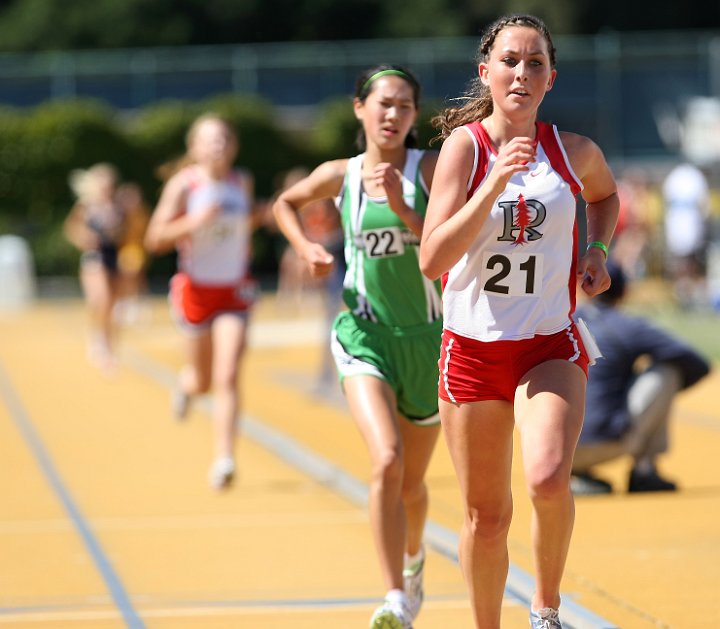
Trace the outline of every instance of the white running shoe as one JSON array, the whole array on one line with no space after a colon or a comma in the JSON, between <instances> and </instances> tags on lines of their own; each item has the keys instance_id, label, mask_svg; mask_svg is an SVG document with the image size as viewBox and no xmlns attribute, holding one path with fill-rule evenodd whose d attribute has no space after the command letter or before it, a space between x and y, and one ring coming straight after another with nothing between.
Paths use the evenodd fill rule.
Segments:
<instances>
[{"instance_id":1,"label":"white running shoe","mask_svg":"<svg viewBox=\"0 0 720 629\"><path fill-rule=\"evenodd\" d=\"M406 604L402 602L391 602L386 599L384 603L375 610L370 622L370 629L412 629L412 619L410 611Z\"/></svg>"},{"instance_id":2,"label":"white running shoe","mask_svg":"<svg viewBox=\"0 0 720 629\"><path fill-rule=\"evenodd\" d=\"M107 341L98 336L89 341L88 348L88 358L91 364L105 373L105 375L114 375L117 365L117 361Z\"/></svg>"},{"instance_id":3,"label":"white running shoe","mask_svg":"<svg viewBox=\"0 0 720 629\"><path fill-rule=\"evenodd\" d=\"M542 608L536 612L530 608L530 625L532 629L562 629L562 625L559 618L559 614L558 610L551 608Z\"/></svg>"},{"instance_id":4,"label":"white running shoe","mask_svg":"<svg viewBox=\"0 0 720 629\"><path fill-rule=\"evenodd\" d=\"M424 547L421 547L420 556L415 562L409 565L406 564L403 572L404 588L408 601L408 608L413 620L418 616L424 597L424 593L423 582L425 554Z\"/></svg>"},{"instance_id":5,"label":"white running shoe","mask_svg":"<svg viewBox=\"0 0 720 629\"><path fill-rule=\"evenodd\" d=\"M173 414L178 421L186 419L189 411L191 396L188 394L178 385L172 392L171 401L171 406Z\"/></svg>"},{"instance_id":6,"label":"white running shoe","mask_svg":"<svg viewBox=\"0 0 720 629\"><path fill-rule=\"evenodd\" d=\"M228 456L224 456L216 459L211 467L209 474L209 482L212 488L219 490L227 488L231 485L235 474L235 464L233 458Z\"/></svg>"}]
</instances>

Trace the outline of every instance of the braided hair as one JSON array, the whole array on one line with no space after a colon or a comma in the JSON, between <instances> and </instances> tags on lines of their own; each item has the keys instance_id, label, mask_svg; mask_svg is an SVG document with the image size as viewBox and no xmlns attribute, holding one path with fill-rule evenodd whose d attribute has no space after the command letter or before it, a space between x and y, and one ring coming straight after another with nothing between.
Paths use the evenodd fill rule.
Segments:
<instances>
[{"instance_id":1,"label":"braided hair","mask_svg":"<svg viewBox=\"0 0 720 629\"><path fill-rule=\"evenodd\" d=\"M432 124L439 132L433 141L445 140L455 128L479 120L486 118L493 113L493 102L489 87L483 84L479 76L475 76L470 82L465 92L458 100L464 101L463 105L447 107L431 120ZM548 28L540 18L527 14L512 14L498 19L487 28L482 37L476 56L476 64L485 63L489 57L498 35L504 29L513 26L529 27L534 29L543 36L547 43L551 66L555 68L556 60L556 52Z\"/></svg>"}]
</instances>

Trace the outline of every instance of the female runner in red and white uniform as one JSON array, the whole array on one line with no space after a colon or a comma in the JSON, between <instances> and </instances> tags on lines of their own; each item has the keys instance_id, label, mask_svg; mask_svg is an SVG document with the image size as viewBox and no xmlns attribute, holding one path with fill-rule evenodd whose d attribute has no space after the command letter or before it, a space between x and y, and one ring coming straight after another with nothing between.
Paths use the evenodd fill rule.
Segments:
<instances>
[{"instance_id":1,"label":"female runner in red and white uniform","mask_svg":"<svg viewBox=\"0 0 720 629\"><path fill-rule=\"evenodd\" d=\"M573 527L574 505L570 487L571 465L582 422L589 355L572 318L577 283L591 297L610 286L604 260L619 212L615 181L599 147L589 139L537 121L537 109L555 80L555 51L546 26L534 16L517 15L501 18L489 27L480 44L478 74L462 107L447 109L436 120L445 141L438 161L421 244L420 267L430 279L443 277L444 327L440 363L440 412L444 432L466 504L460 554L477 628L499 628L504 587L508 569L507 535L512 515L511 470L514 427L519 431L526 482L533 508L532 529L537 589L531 603L531 626L559 628L560 585ZM589 246L582 257L576 256L576 196L579 192L587 204Z\"/></svg>"},{"instance_id":2,"label":"female runner in red and white uniform","mask_svg":"<svg viewBox=\"0 0 720 629\"><path fill-rule=\"evenodd\" d=\"M254 298L254 283L249 276L253 197L253 179L247 172L233 169L233 165L238 149L237 138L230 125L216 114L205 114L194 122L187 135L187 165L174 174L167 182L148 227L145 242L149 251L162 252L174 246L178 249L179 272L171 280L170 299L173 312L185 334L187 350L187 364L182 370L173 401L174 411L180 419L186 415L191 397L214 389L213 409L216 435L215 459L210 471L210 484L218 489L229 486L235 472L234 449L239 402L238 393L239 364L245 345L248 314Z\"/></svg>"}]
</instances>

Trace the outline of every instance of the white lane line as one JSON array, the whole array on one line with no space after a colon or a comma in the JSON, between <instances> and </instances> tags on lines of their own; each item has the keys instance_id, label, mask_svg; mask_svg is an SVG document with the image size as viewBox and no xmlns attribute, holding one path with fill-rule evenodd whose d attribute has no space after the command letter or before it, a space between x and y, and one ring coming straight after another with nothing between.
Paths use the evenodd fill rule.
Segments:
<instances>
[{"instance_id":1,"label":"white lane line","mask_svg":"<svg viewBox=\"0 0 720 629\"><path fill-rule=\"evenodd\" d=\"M92 560L123 619L129 629L144 629L145 626L134 608L133 603L112 563L77 504L73 496L65 484L36 429L32 418L26 410L2 364L0 364L0 400L6 404L11 419L20 434L56 498L59 501Z\"/></svg>"},{"instance_id":2,"label":"white lane line","mask_svg":"<svg viewBox=\"0 0 720 629\"><path fill-rule=\"evenodd\" d=\"M376 603L377 599L373 598L327 598L292 600L238 600L177 602L167 601L160 605L142 607L142 615L146 618L186 618L231 616L235 617L284 614L295 617L301 613L316 614L318 609L353 610L364 610L370 605ZM58 622L85 622L103 620L121 619L120 613L113 608L89 610L81 608L42 606L29 606L21 611L7 611L0 608L0 624L11 624L17 626L23 623ZM468 608L469 604L465 596L446 595L433 598L424 602L424 609L455 609ZM505 600L503 604L507 606L516 606L517 602Z\"/></svg>"},{"instance_id":3,"label":"white lane line","mask_svg":"<svg viewBox=\"0 0 720 629\"><path fill-rule=\"evenodd\" d=\"M367 522L367 514L359 509L351 512L325 511L314 511L307 513L290 512L286 513L275 511L264 513L240 514L207 514L200 516L147 516L92 518L93 531L178 530L195 530L270 527L307 526L326 524L355 524ZM35 520L20 520L9 522L0 522L0 535L19 535L46 534L50 532L64 532L74 530L71 522L60 519L39 519Z\"/></svg>"},{"instance_id":4,"label":"white lane line","mask_svg":"<svg viewBox=\"0 0 720 629\"><path fill-rule=\"evenodd\" d=\"M368 489L366 485L339 467L290 437L245 414L242 418L243 433L286 463L360 507L367 507ZM620 629L617 625L574 602L569 594L563 594L562 615L565 629ZM458 563L457 549L459 544L458 534L432 521L426 524L426 543L437 552ZM174 386L176 377L173 372L156 362L134 351L128 351L126 358L130 366L170 389ZM528 608L535 589L534 578L511 563L506 586L506 595L517 598ZM206 411L210 411L209 400L199 400Z\"/></svg>"}]
</instances>

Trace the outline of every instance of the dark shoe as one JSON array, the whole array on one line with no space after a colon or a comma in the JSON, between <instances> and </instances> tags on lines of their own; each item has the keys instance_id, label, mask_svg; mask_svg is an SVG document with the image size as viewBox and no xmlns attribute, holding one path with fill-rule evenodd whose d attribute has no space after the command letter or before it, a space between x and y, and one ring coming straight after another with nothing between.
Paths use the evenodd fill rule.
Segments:
<instances>
[{"instance_id":1,"label":"dark shoe","mask_svg":"<svg viewBox=\"0 0 720 629\"><path fill-rule=\"evenodd\" d=\"M656 471L649 473L641 474L632 469L629 480L628 487L628 492L632 493L641 492L675 491L678 487L674 482L667 480L658 475Z\"/></svg>"},{"instance_id":2,"label":"dark shoe","mask_svg":"<svg viewBox=\"0 0 720 629\"><path fill-rule=\"evenodd\" d=\"M596 477L589 473L576 473L571 476L571 490L574 495L592 495L612 493L612 485L606 481Z\"/></svg>"}]
</instances>

